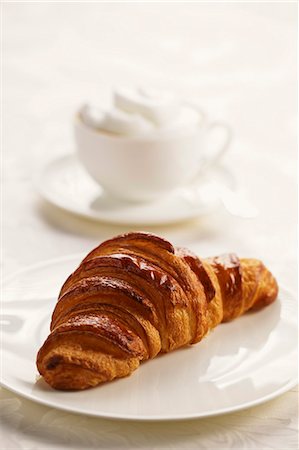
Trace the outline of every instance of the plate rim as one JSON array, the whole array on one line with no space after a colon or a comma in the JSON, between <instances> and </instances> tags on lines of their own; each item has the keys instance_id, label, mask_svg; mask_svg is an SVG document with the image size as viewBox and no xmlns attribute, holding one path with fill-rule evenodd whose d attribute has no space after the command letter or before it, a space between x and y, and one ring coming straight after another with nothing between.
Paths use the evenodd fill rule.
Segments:
<instances>
[{"instance_id":1,"label":"plate rim","mask_svg":"<svg viewBox=\"0 0 299 450\"><path fill-rule=\"evenodd\" d=\"M0 376L0 386L28 400L42 405L75 414L79 414L87 416L113 420L128 421L151 422L167 422L193 420L202 418L213 417L236 412L260 405L278 397L298 385L298 376L293 376L282 386L272 392L265 395L255 400L241 403L232 407L225 407L206 412L181 414L163 415L159 416L126 414L125 417L123 414L103 413L92 411L86 411L66 405L58 404L50 400L41 398L31 393L24 392L16 387L11 385L4 381L2 370ZM80 252L50 259L41 261L18 270L7 276L2 280L1 287L1 292L6 284L11 282L16 277L29 271L48 266L58 262L70 261L84 257L84 253ZM283 285L280 285L280 292L284 291L294 297L297 295ZM296 319L289 318L290 321L298 326ZM10 300L6 301L9 305Z\"/></svg>"},{"instance_id":2,"label":"plate rim","mask_svg":"<svg viewBox=\"0 0 299 450\"><path fill-rule=\"evenodd\" d=\"M0 386L30 401L62 411L66 411L70 413L105 419L124 421L155 422L167 422L192 420L218 416L233 413L254 407L272 400L287 392L293 388L298 384L297 378L291 378L291 380L283 386L270 394L251 402L246 402L236 406L223 408L215 411L181 415L158 416L128 415L124 416L124 415L104 413L98 413L91 411L84 411L65 406L41 399L20 391L9 386L0 378Z\"/></svg>"}]
</instances>

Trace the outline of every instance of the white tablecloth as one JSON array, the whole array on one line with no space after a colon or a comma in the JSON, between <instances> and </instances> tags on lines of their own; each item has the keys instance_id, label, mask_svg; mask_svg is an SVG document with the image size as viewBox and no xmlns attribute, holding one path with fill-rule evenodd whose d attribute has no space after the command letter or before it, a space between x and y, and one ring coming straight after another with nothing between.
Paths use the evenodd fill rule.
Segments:
<instances>
[{"instance_id":1,"label":"white tablecloth","mask_svg":"<svg viewBox=\"0 0 299 450\"><path fill-rule=\"evenodd\" d=\"M107 100L112 86L122 84L145 84L176 89L186 97L196 99L212 118L228 120L234 130L234 141L224 162L233 172L243 193L259 208L259 217L249 220L232 217L221 208L210 216L182 225L147 229L206 256L233 250L241 255L260 257L270 267L281 283L293 291L296 287L296 3L286 3L86 3L20 3L8 2L3 4L3 213L3 276L34 263L63 255L86 252L102 240L120 232L128 231L128 227L99 224L70 215L42 201L35 191L33 180L47 161L73 151L72 116L77 107L86 99L99 103ZM44 449L109 448L113 449L284 448L297 449L297 389L293 389L280 397L263 405L240 412L207 419L175 423L142 423L111 421L74 415L37 405L2 388L1 395L1 449Z\"/></svg>"}]
</instances>

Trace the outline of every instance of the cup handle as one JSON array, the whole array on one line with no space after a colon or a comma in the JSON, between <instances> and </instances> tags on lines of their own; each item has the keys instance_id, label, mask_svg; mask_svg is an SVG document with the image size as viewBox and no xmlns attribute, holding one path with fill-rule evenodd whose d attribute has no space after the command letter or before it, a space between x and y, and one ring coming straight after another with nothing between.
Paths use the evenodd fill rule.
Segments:
<instances>
[{"instance_id":1,"label":"cup handle","mask_svg":"<svg viewBox=\"0 0 299 450\"><path fill-rule=\"evenodd\" d=\"M217 143L213 145L207 145L204 151L202 162L202 168L205 168L217 162L226 152L229 147L233 135L231 127L227 123L220 121L214 121L207 125L206 134L206 138L210 137L212 133L213 134L217 131L222 130L223 138L221 144Z\"/></svg>"}]
</instances>

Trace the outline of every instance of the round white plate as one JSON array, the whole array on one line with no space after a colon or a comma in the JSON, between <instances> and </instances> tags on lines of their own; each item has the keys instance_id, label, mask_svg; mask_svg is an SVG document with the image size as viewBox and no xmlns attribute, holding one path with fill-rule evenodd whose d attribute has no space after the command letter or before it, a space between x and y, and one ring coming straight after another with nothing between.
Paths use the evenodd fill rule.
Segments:
<instances>
[{"instance_id":1,"label":"round white plate","mask_svg":"<svg viewBox=\"0 0 299 450\"><path fill-rule=\"evenodd\" d=\"M200 183L195 187L183 188L176 191L170 195L162 198L157 201L148 203L140 203L126 202L109 197L89 176L79 162L75 155L68 155L52 162L45 168L38 181L38 188L42 196L51 203L65 210L91 219L118 224L137 225L158 225L192 219L210 212L218 206L220 202L219 194L223 186L231 188L235 182L229 170L220 166L215 167L203 176Z\"/></svg>"},{"instance_id":2,"label":"round white plate","mask_svg":"<svg viewBox=\"0 0 299 450\"><path fill-rule=\"evenodd\" d=\"M2 334L2 366L1 385L31 400L53 407L73 412L108 418L143 420L174 420L204 417L238 410L264 402L275 397L296 385L297 355L296 300L286 289L281 289L278 301L259 312L247 314L232 322L220 325L200 343L156 358L145 363L129 377L121 379L81 392L65 392L52 390L42 379L38 380L35 362L37 352L49 332L50 317L55 304L59 288L68 275L79 263L84 255L80 255L51 261L33 266L10 277L3 285Z\"/></svg>"}]
</instances>

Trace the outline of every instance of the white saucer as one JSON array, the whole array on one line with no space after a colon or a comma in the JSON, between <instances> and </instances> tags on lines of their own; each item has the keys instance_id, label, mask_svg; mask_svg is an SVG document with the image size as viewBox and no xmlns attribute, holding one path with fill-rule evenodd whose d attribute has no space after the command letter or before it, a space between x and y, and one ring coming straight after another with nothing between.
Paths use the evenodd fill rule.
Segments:
<instances>
[{"instance_id":1,"label":"white saucer","mask_svg":"<svg viewBox=\"0 0 299 450\"><path fill-rule=\"evenodd\" d=\"M108 196L89 176L79 162L75 155L68 155L50 163L43 172L38 182L38 190L44 198L53 204L65 210L88 218L111 223L133 225L159 225L167 223L173 223L198 217L209 213L220 205L220 194L221 187L232 187L234 180L228 169L221 166L216 166L202 177L201 182L194 187L182 188L168 196L151 203L134 203L121 201Z\"/></svg>"}]
</instances>

